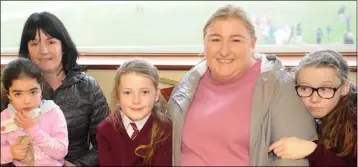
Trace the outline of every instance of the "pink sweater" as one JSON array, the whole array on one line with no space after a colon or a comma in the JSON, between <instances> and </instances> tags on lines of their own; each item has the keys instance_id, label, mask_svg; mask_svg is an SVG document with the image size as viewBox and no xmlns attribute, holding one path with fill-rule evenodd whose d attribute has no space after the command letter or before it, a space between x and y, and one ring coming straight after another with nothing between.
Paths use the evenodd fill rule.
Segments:
<instances>
[{"instance_id":1,"label":"pink sweater","mask_svg":"<svg viewBox=\"0 0 358 167\"><path fill-rule=\"evenodd\" d=\"M22 163L20 161L14 160L10 152L10 146L16 143L16 138L19 136L26 135L26 134L30 135L31 141L34 148L35 162L34 166L63 166L64 162L64 158L67 154L68 150L68 139L67 124L63 113L61 109L52 101L44 100L40 107L42 115L39 123L30 128L26 130L19 130L9 133L1 134L1 164L4 164L12 162L17 166L26 166ZM7 120L16 113L15 112L14 109L10 103L8 108L1 112L1 122Z\"/></svg>"},{"instance_id":2,"label":"pink sweater","mask_svg":"<svg viewBox=\"0 0 358 167\"><path fill-rule=\"evenodd\" d=\"M210 81L210 71L206 72L200 82L193 100L187 114L183 129L181 153L180 162L180 166L242 166L249 166L249 138L251 107L255 82L260 72L260 62L256 62L249 71L231 83L221 84L217 84Z\"/></svg>"}]
</instances>

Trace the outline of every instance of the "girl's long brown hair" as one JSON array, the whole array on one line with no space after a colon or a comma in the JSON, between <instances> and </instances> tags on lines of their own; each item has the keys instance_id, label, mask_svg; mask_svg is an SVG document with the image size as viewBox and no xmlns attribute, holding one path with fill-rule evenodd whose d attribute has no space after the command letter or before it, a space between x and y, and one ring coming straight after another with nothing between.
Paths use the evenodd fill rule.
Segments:
<instances>
[{"instance_id":1,"label":"girl's long brown hair","mask_svg":"<svg viewBox=\"0 0 358 167\"><path fill-rule=\"evenodd\" d=\"M322 124L318 126L317 130L318 134L319 140L327 149L335 149L336 155L341 157L350 155L351 156L356 157L357 153L357 131L356 127L357 123L357 95L356 86L350 83L348 94L342 97L336 106L331 112L321 119ZM347 62L341 54L337 52L330 50L321 50L307 54L299 64L296 70L296 80L299 70L306 67L327 68L331 68L335 70L338 77L345 83L349 83L348 75L349 69Z\"/></svg>"},{"instance_id":2,"label":"girl's long brown hair","mask_svg":"<svg viewBox=\"0 0 358 167\"><path fill-rule=\"evenodd\" d=\"M342 157L343 156L353 155L352 156L356 157L357 153L357 140L356 142L357 134L357 129L355 129L356 125L357 113L357 100L356 85L350 85L350 90L347 96L342 97L336 107L331 112L321 119L322 123L318 130L319 141L323 143L327 149L333 148L338 149L337 155Z\"/></svg>"},{"instance_id":3,"label":"girl's long brown hair","mask_svg":"<svg viewBox=\"0 0 358 167\"><path fill-rule=\"evenodd\" d=\"M119 130L119 128L124 128L119 110L118 102L119 98L117 91L118 89L121 77L124 74L131 73L133 72L142 75L151 79L156 89L158 89L159 83L159 75L157 70L155 66L144 60L137 59L127 61L121 65L118 69L115 77L114 84L112 92L111 112L108 118L116 130ZM172 131L171 126L171 122L168 117L166 105L166 101L162 95L160 95L158 101L156 101L152 110L153 124L150 134L150 142L146 148L146 155L144 158L144 165L150 166L154 160L154 156L157 144L166 140L170 140L168 137Z\"/></svg>"}]
</instances>

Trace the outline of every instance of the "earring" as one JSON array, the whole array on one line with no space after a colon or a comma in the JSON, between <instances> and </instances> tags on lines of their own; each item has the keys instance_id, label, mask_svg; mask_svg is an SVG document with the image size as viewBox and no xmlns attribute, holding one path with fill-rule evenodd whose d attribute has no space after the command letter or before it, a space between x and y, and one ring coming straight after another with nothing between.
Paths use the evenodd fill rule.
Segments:
<instances>
[{"instance_id":1,"label":"earring","mask_svg":"<svg viewBox=\"0 0 358 167\"><path fill-rule=\"evenodd\" d=\"M119 103L116 104L116 109L114 110L119 111L121 110L121 107Z\"/></svg>"},{"instance_id":2,"label":"earring","mask_svg":"<svg viewBox=\"0 0 358 167\"><path fill-rule=\"evenodd\" d=\"M159 99L158 99L154 101L154 104L157 104L159 101Z\"/></svg>"}]
</instances>

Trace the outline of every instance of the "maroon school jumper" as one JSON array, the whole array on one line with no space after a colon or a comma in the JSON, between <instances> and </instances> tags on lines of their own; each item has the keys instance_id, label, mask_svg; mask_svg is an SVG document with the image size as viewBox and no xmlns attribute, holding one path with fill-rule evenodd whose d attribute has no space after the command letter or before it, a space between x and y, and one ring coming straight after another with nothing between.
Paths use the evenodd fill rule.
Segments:
<instances>
[{"instance_id":1,"label":"maroon school jumper","mask_svg":"<svg viewBox=\"0 0 358 167\"><path fill-rule=\"evenodd\" d=\"M317 141L314 141L317 145L316 149L309 155L306 157L309 161L310 162L310 166L353 166L357 167L357 159L356 155L349 155L344 157L340 157L336 155L337 151L337 149L333 148L328 150L324 145L316 140ZM355 115L351 117L355 122L354 126L353 124L355 130L356 130L357 124L357 116L355 113ZM340 140L344 140L344 136L342 136Z\"/></svg>"},{"instance_id":2,"label":"maroon school jumper","mask_svg":"<svg viewBox=\"0 0 358 167\"><path fill-rule=\"evenodd\" d=\"M142 129L134 140L132 140L127 133L124 128L119 128L119 131L116 131L111 123L106 118L102 123L98 125L97 132L97 136L96 136L98 144L99 162L100 166L144 166L143 162L143 158L137 156L134 152L135 148L140 145L149 144L149 140L151 128L153 124L153 118L154 117L150 116ZM155 155L153 162L153 166L172 166L172 134L164 142L157 144ZM166 125L166 129L172 129L171 125Z\"/></svg>"}]
</instances>

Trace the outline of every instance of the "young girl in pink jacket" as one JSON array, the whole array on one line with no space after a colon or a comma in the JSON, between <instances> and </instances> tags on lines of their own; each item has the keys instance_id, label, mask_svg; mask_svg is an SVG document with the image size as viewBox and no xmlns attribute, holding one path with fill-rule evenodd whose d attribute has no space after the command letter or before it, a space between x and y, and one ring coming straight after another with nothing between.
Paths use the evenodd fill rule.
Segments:
<instances>
[{"instance_id":1,"label":"young girl in pink jacket","mask_svg":"<svg viewBox=\"0 0 358 167\"><path fill-rule=\"evenodd\" d=\"M63 166L65 157L68 151L68 136L66 120L62 111L53 101L47 100L43 100L41 96L42 92L41 87L42 79L41 72L29 59L17 58L9 63L4 70L2 77L3 90L10 102L7 109L1 111L1 164L5 164L12 163L16 166Z\"/></svg>"}]
</instances>

